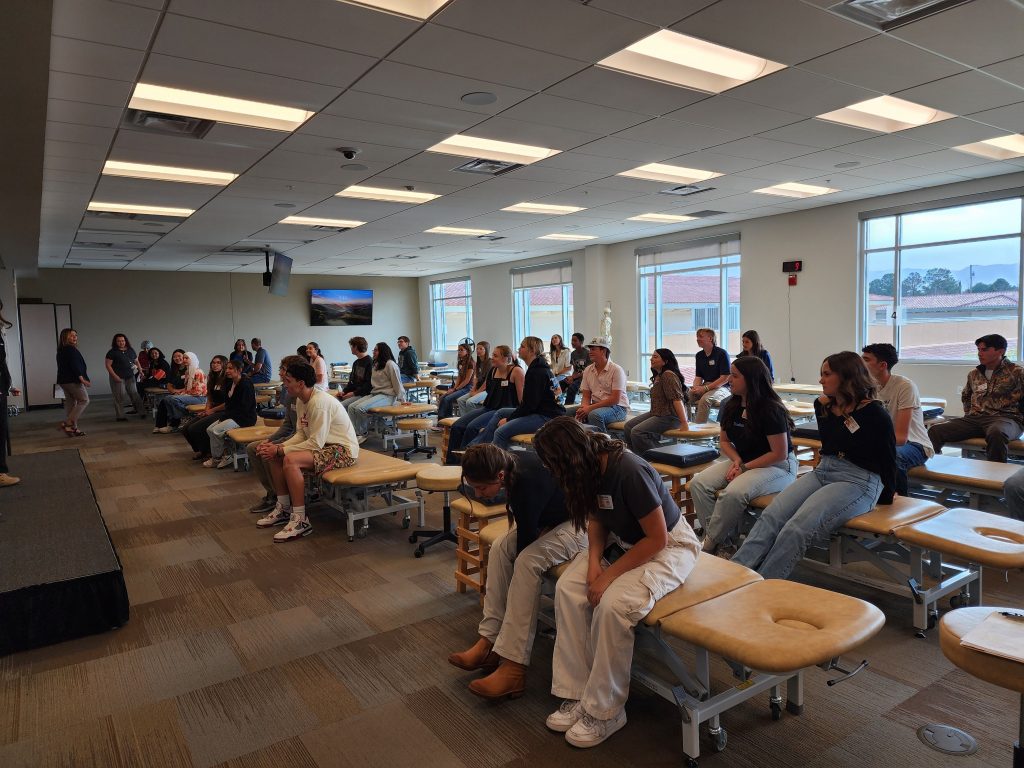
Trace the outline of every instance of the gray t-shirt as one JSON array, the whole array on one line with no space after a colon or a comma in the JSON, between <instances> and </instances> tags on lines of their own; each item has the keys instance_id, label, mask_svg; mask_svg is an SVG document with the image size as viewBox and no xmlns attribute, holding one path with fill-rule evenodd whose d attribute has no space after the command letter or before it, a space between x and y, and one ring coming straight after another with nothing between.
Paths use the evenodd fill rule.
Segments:
<instances>
[{"instance_id":1,"label":"gray t-shirt","mask_svg":"<svg viewBox=\"0 0 1024 768\"><path fill-rule=\"evenodd\" d=\"M923 413L918 388L912 380L897 374L892 374L884 387L878 387L877 396L883 403L893 421L894 425L899 411L910 408L912 412L908 433L908 441L920 445L928 458L934 455L934 450L923 421Z\"/></svg>"},{"instance_id":2,"label":"gray t-shirt","mask_svg":"<svg viewBox=\"0 0 1024 768\"><path fill-rule=\"evenodd\" d=\"M667 530L671 531L680 520L680 511L658 474L646 461L633 453L626 451L617 459L611 459L598 487L598 497L594 517L607 529L629 544L635 544L645 536L639 521L661 505Z\"/></svg>"}]
</instances>

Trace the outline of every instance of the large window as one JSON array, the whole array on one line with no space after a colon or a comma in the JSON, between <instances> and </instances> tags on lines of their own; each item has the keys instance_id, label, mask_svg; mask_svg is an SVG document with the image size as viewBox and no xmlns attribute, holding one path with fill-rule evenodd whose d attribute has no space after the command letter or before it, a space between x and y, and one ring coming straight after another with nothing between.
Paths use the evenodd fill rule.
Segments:
<instances>
[{"instance_id":1,"label":"large window","mask_svg":"<svg viewBox=\"0 0 1024 768\"><path fill-rule=\"evenodd\" d=\"M461 339L468 337L472 339L472 315L471 282L467 276L449 280L430 283L431 303L432 351L449 351L456 350Z\"/></svg>"},{"instance_id":2,"label":"large window","mask_svg":"<svg viewBox=\"0 0 1024 768\"><path fill-rule=\"evenodd\" d=\"M738 235L732 234L637 251L640 279L640 347L641 351L640 372L649 371L649 357L656 348L669 348L675 353L688 385L693 380L695 354L697 350L694 334L697 328L706 327L715 330L719 344L734 356L740 349L740 240Z\"/></svg>"},{"instance_id":3,"label":"large window","mask_svg":"<svg viewBox=\"0 0 1024 768\"><path fill-rule=\"evenodd\" d=\"M861 339L866 343L889 342L896 346L902 359L924 361L976 361L975 338L996 332L1009 340L1008 355L1017 359L1020 318L1022 198L1012 198L866 217L862 224L863 303Z\"/></svg>"},{"instance_id":4,"label":"large window","mask_svg":"<svg viewBox=\"0 0 1024 768\"><path fill-rule=\"evenodd\" d=\"M573 292L571 262L562 262L511 269L515 341L516 345L525 336L537 336L547 343L552 334L560 334L567 347L573 330Z\"/></svg>"}]
</instances>

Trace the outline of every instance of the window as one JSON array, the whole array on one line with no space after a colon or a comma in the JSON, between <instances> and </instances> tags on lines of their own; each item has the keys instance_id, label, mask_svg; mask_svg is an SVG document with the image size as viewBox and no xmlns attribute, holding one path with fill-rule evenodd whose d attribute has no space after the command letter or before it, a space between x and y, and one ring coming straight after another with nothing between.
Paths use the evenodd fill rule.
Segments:
<instances>
[{"instance_id":1,"label":"window","mask_svg":"<svg viewBox=\"0 0 1024 768\"><path fill-rule=\"evenodd\" d=\"M551 336L556 333L562 336L564 345L568 346L573 329L573 290L570 261L511 269L515 343L527 336L535 336L544 340L546 346Z\"/></svg>"},{"instance_id":2,"label":"window","mask_svg":"<svg viewBox=\"0 0 1024 768\"><path fill-rule=\"evenodd\" d=\"M1008 339L1007 355L1017 359L1020 318L1022 197L866 216L862 224L863 304L861 338L863 344L885 342L895 344L902 359L934 362L976 361L974 339L994 332Z\"/></svg>"},{"instance_id":3,"label":"window","mask_svg":"<svg viewBox=\"0 0 1024 768\"><path fill-rule=\"evenodd\" d=\"M656 348L669 348L675 353L687 384L693 381L696 346L694 335L697 328L707 327L715 330L719 344L733 355L740 350L740 240L737 233L637 251L640 276L641 338L640 370L646 372L649 368L649 357ZM726 319L726 327L722 326L722 318Z\"/></svg>"},{"instance_id":4,"label":"window","mask_svg":"<svg viewBox=\"0 0 1024 768\"><path fill-rule=\"evenodd\" d=\"M431 304L432 351L455 351L463 338L472 338L472 315L471 282L467 276L449 280L430 283Z\"/></svg>"}]
</instances>

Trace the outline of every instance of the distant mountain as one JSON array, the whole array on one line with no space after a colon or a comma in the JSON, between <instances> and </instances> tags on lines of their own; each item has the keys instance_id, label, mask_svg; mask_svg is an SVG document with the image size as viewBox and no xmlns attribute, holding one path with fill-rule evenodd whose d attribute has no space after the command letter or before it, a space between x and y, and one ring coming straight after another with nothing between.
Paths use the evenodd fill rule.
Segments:
<instances>
[{"instance_id":1,"label":"distant mountain","mask_svg":"<svg viewBox=\"0 0 1024 768\"><path fill-rule=\"evenodd\" d=\"M987 265L974 265L973 270L973 283L991 283L1000 277L1005 279L1012 285L1018 285L1019 279L1019 270L1017 264L991 264ZM971 284L971 268L967 267L960 270L954 271L953 274L961 283L964 291L968 291Z\"/></svg>"}]
</instances>

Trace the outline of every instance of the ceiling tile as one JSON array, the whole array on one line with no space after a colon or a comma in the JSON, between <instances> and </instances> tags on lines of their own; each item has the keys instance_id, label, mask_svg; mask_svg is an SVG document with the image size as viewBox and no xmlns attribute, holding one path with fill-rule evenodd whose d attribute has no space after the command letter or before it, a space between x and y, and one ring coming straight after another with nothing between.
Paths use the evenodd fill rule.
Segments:
<instances>
[{"instance_id":1,"label":"ceiling tile","mask_svg":"<svg viewBox=\"0 0 1024 768\"><path fill-rule=\"evenodd\" d=\"M797 69L789 68L729 90L728 95L732 98L811 117L875 97L880 94Z\"/></svg>"},{"instance_id":2,"label":"ceiling tile","mask_svg":"<svg viewBox=\"0 0 1024 768\"><path fill-rule=\"evenodd\" d=\"M899 162L889 161L867 166L863 165L848 169L850 174L869 179L887 182L903 180L924 175L928 172L920 168Z\"/></svg>"},{"instance_id":3,"label":"ceiling tile","mask_svg":"<svg viewBox=\"0 0 1024 768\"><path fill-rule=\"evenodd\" d=\"M949 147L985 140L1000 135L999 129L971 119L959 118L955 118L902 131L900 135L906 138L928 142L938 145Z\"/></svg>"},{"instance_id":4,"label":"ceiling tile","mask_svg":"<svg viewBox=\"0 0 1024 768\"><path fill-rule=\"evenodd\" d=\"M652 162L660 162L679 153L678 149L668 146L623 139L613 136L594 141L577 150L579 154L595 155L604 158L614 158L632 161L636 164L644 164Z\"/></svg>"},{"instance_id":5,"label":"ceiling tile","mask_svg":"<svg viewBox=\"0 0 1024 768\"><path fill-rule=\"evenodd\" d=\"M857 163L858 171L853 171L849 169L838 169L856 173L864 166L880 164L881 160L863 155L855 155L837 150L827 150L793 158L790 162L794 165L809 168L815 168L825 171L833 171L837 164L850 162Z\"/></svg>"},{"instance_id":6,"label":"ceiling tile","mask_svg":"<svg viewBox=\"0 0 1024 768\"><path fill-rule=\"evenodd\" d=\"M758 134L760 138L772 139L821 148L831 148L879 135L874 132L814 119L812 119Z\"/></svg>"},{"instance_id":7,"label":"ceiling tile","mask_svg":"<svg viewBox=\"0 0 1024 768\"><path fill-rule=\"evenodd\" d=\"M736 173L765 164L769 161L753 159L726 154L711 150L706 150L670 158L665 161L673 165L709 170L721 173ZM808 152L810 148L802 147L803 151Z\"/></svg>"},{"instance_id":8,"label":"ceiling tile","mask_svg":"<svg viewBox=\"0 0 1024 768\"><path fill-rule=\"evenodd\" d=\"M587 131L604 135L618 131L648 120L649 116L558 97L542 92L514 106L502 113L502 117L538 123L543 123L570 129L585 127Z\"/></svg>"},{"instance_id":9,"label":"ceiling tile","mask_svg":"<svg viewBox=\"0 0 1024 768\"><path fill-rule=\"evenodd\" d=\"M121 108L127 104L132 91L132 84L128 82L62 72L50 72L48 97Z\"/></svg>"},{"instance_id":10,"label":"ceiling tile","mask_svg":"<svg viewBox=\"0 0 1024 768\"><path fill-rule=\"evenodd\" d=\"M114 132L107 128L102 128L77 124L48 121L46 129L46 140L96 145L105 149L110 143Z\"/></svg>"},{"instance_id":11,"label":"ceiling tile","mask_svg":"<svg viewBox=\"0 0 1024 768\"><path fill-rule=\"evenodd\" d=\"M490 118L472 129L468 134L478 137L527 144L561 150L573 149L598 138L600 134L541 124L508 119L504 115Z\"/></svg>"},{"instance_id":12,"label":"ceiling tile","mask_svg":"<svg viewBox=\"0 0 1024 768\"><path fill-rule=\"evenodd\" d=\"M1024 27L1024 9L1014 0L975 0L969 3L955 7L900 27L889 33L894 37L908 41L936 53L974 67L980 67L1020 55L1022 31Z\"/></svg>"},{"instance_id":13,"label":"ceiling tile","mask_svg":"<svg viewBox=\"0 0 1024 768\"><path fill-rule=\"evenodd\" d=\"M435 106L349 90L323 110L323 114L330 114L378 123L386 123L429 131L437 131L448 135L459 133L484 120L486 116L471 111Z\"/></svg>"},{"instance_id":14,"label":"ceiling tile","mask_svg":"<svg viewBox=\"0 0 1024 768\"><path fill-rule=\"evenodd\" d=\"M708 94L629 75L599 67L590 67L548 88L546 93L586 102L652 116L657 116L706 99Z\"/></svg>"},{"instance_id":15,"label":"ceiling tile","mask_svg":"<svg viewBox=\"0 0 1024 768\"><path fill-rule=\"evenodd\" d=\"M980 122L997 127L1011 133L1019 133L1024 132L1024 102L971 114L971 119Z\"/></svg>"},{"instance_id":16,"label":"ceiling tile","mask_svg":"<svg viewBox=\"0 0 1024 768\"><path fill-rule=\"evenodd\" d=\"M149 163L241 173L260 158L264 150L242 146L226 146L204 140L197 140L130 130L120 130L117 135L111 153L113 159L131 162Z\"/></svg>"},{"instance_id":17,"label":"ceiling tile","mask_svg":"<svg viewBox=\"0 0 1024 768\"><path fill-rule=\"evenodd\" d=\"M736 175L732 178L755 179L769 181L773 183L790 182L797 182L820 175L821 170L782 163L777 163L757 167ZM719 180L715 179L708 183L714 183Z\"/></svg>"},{"instance_id":18,"label":"ceiling tile","mask_svg":"<svg viewBox=\"0 0 1024 768\"><path fill-rule=\"evenodd\" d=\"M1018 86L1024 87L1024 56L1018 56L1018 57L1004 61L985 67L983 71L994 76Z\"/></svg>"},{"instance_id":19,"label":"ceiling tile","mask_svg":"<svg viewBox=\"0 0 1024 768\"><path fill-rule=\"evenodd\" d=\"M358 120L321 113L312 118L299 129L300 133L339 139L336 146L365 142L421 150L433 145L448 137L447 133L440 131L429 132L420 130Z\"/></svg>"},{"instance_id":20,"label":"ceiling tile","mask_svg":"<svg viewBox=\"0 0 1024 768\"><path fill-rule=\"evenodd\" d=\"M970 71L900 92L895 95L901 98L955 114L963 115L1020 102L1024 96L1024 88L1015 87L986 74L976 71Z\"/></svg>"},{"instance_id":21,"label":"ceiling tile","mask_svg":"<svg viewBox=\"0 0 1024 768\"><path fill-rule=\"evenodd\" d=\"M903 162L904 164L933 172L953 172L961 168L977 165L987 164L991 160L972 154L948 149L907 158Z\"/></svg>"},{"instance_id":22,"label":"ceiling tile","mask_svg":"<svg viewBox=\"0 0 1024 768\"><path fill-rule=\"evenodd\" d=\"M667 27L712 4L718 0L591 0L588 5L661 27Z\"/></svg>"},{"instance_id":23,"label":"ceiling tile","mask_svg":"<svg viewBox=\"0 0 1024 768\"><path fill-rule=\"evenodd\" d=\"M717 95L667 114L667 118L732 130L742 127L743 131L751 134L776 128L803 120L804 116L733 99L727 96Z\"/></svg>"},{"instance_id":24,"label":"ceiling tile","mask_svg":"<svg viewBox=\"0 0 1024 768\"><path fill-rule=\"evenodd\" d=\"M50 57L50 70L132 82L135 82L144 58L144 52L142 51L53 36L51 40Z\"/></svg>"},{"instance_id":25,"label":"ceiling tile","mask_svg":"<svg viewBox=\"0 0 1024 768\"><path fill-rule=\"evenodd\" d=\"M749 137L715 147L716 152L727 155L733 155L766 162L779 162L810 153L812 151L808 146L757 137Z\"/></svg>"},{"instance_id":26,"label":"ceiling tile","mask_svg":"<svg viewBox=\"0 0 1024 768\"><path fill-rule=\"evenodd\" d=\"M845 145L840 149L855 154L860 154L885 160L894 160L934 151L939 148L936 145L910 139L894 134L890 134L860 141Z\"/></svg>"},{"instance_id":27,"label":"ceiling tile","mask_svg":"<svg viewBox=\"0 0 1024 768\"><path fill-rule=\"evenodd\" d=\"M158 11L101 0L54 0L52 14L52 34L54 35L144 51L148 49L153 32L161 16Z\"/></svg>"},{"instance_id":28,"label":"ceiling tile","mask_svg":"<svg viewBox=\"0 0 1024 768\"><path fill-rule=\"evenodd\" d=\"M632 160L608 156L604 157L578 152L563 152L529 167L534 168L550 168L554 169L595 173L601 176L609 175L633 168L637 164ZM589 149L594 147L594 143L584 146Z\"/></svg>"},{"instance_id":29,"label":"ceiling tile","mask_svg":"<svg viewBox=\"0 0 1024 768\"><path fill-rule=\"evenodd\" d=\"M617 133L616 138L674 147L679 152L689 152L707 148L741 138L747 134L742 132L715 127L686 123L666 118L659 118Z\"/></svg>"},{"instance_id":30,"label":"ceiling tile","mask_svg":"<svg viewBox=\"0 0 1024 768\"><path fill-rule=\"evenodd\" d=\"M47 113L47 120L66 123L74 123L111 129L116 128L120 121L122 110L117 107L111 107L81 102L50 98L48 102Z\"/></svg>"},{"instance_id":31,"label":"ceiling tile","mask_svg":"<svg viewBox=\"0 0 1024 768\"><path fill-rule=\"evenodd\" d=\"M148 205L161 205L197 209L219 193L221 188L208 185L190 184L101 176L94 194L94 199L99 201Z\"/></svg>"}]
</instances>

